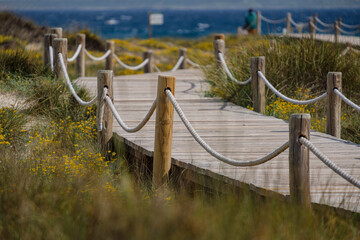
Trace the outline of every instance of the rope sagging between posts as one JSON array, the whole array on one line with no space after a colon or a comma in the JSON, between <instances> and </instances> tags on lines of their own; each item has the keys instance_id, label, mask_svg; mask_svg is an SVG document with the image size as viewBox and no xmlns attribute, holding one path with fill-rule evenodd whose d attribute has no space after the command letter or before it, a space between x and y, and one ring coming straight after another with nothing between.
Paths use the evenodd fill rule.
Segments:
<instances>
[{"instance_id":1,"label":"rope sagging between posts","mask_svg":"<svg viewBox=\"0 0 360 240\"><path fill-rule=\"evenodd\" d=\"M148 58L146 59L140 64L136 66L132 66L128 65L123 62L114 54L113 55L115 59L118 63L121 66L126 69L133 70L139 70L139 69L144 67L147 63L148 65L149 60Z\"/></svg>"},{"instance_id":2,"label":"rope sagging between posts","mask_svg":"<svg viewBox=\"0 0 360 240\"><path fill-rule=\"evenodd\" d=\"M190 133L193 137L206 151L214 157L223 162L233 166L245 167L258 165L266 162L272 159L277 156L284 151L290 146L288 141L272 152L265 156L261 158L255 160L247 161L238 161L224 156L216 151L207 144L198 134L186 117L184 113L178 104L174 96L168 88L165 92L169 98L180 118Z\"/></svg>"},{"instance_id":3,"label":"rope sagging between posts","mask_svg":"<svg viewBox=\"0 0 360 240\"><path fill-rule=\"evenodd\" d=\"M100 57L96 57L90 54L87 50L88 49L85 49L85 53L91 60L96 61L101 61L105 59L111 54L111 50L108 50L104 55Z\"/></svg>"},{"instance_id":4,"label":"rope sagging between posts","mask_svg":"<svg viewBox=\"0 0 360 240\"><path fill-rule=\"evenodd\" d=\"M297 23L291 18L289 19L291 24L292 24L296 27L301 27L308 26L307 23Z\"/></svg>"},{"instance_id":5,"label":"rope sagging between posts","mask_svg":"<svg viewBox=\"0 0 360 240\"><path fill-rule=\"evenodd\" d=\"M350 32L351 31L346 31L341 28L337 26L336 27L341 33L349 35L353 35L360 32L359 31L359 30L352 31Z\"/></svg>"},{"instance_id":6,"label":"rope sagging between posts","mask_svg":"<svg viewBox=\"0 0 360 240\"><path fill-rule=\"evenodd\" d=\"M327 27L332 28L333 26L333 24L323 23L325 22L321 21L318 17L315 17L316 22L325 27Z\"/></svg>"},{"instance_id":7,"label":"rope sagging between posts","mask_svg":"<svg viewBox=\"0 0 360 240\"><path fill-rule=\"evenodd\" d=\"M358 111L360 111L360 106L356 104L343 95L338 89L334 89L334 92L346 103L350 106Z\"/></svg>"},{"instance_id":8,"label":"rope sagging between posts","mask_svg":"<svg viewBox=\"0 0 360 240\"><path fill-rule=\"evenodd\" d=\"M72 62L76 60L76 59L79 55L81 51L82 45L83 44L79 44L77 49L74 54L73 57L69 58L67 58L68 63L69 62Z\"/></svg>"},{"instance_id":9,"label":"rope sagging between posts","mask_svg":"<svg viewBox=\"0 0 360 240\"><path fill-rule=\"evenodd\" d=\"M339 167L333 162L310 142L309 140L304 137L300 137L299 140L299 142L305 146L315 155L326 165L335 172L350 183L359 188L360 188L360 181L356 179L348 174L342 169Z\"/></svg>"},{"instance_id":10,"label":"rope sagging between posts","mask_svg":"<svg viewBox=\"0 0 360 240\"><path fill-rule=\"evenodd\" d=\"M278 23L286 22L286 18L276 20L272 20L264 17L262 16L261 15L261 19L265 21L266 22L270 23L271 24L280 24Z\"/></svg>"},{"instance_id":11,"label":"rope sagging between posts","mask_svg":"<svg viewBox=\"0 0 360 240\"><path fill-rule=\"evenodd\" d=\"M200 68L201 66L198 64L194 62L187 58L186 61L186 62L190 64L191 66Z\"/></svg>"},{"instance_id":12,"label":"rope sagging between posts","mask_svg":"<svg viewBox=\"0 0 360 240\"><path fill-rule=\"evenodd\" d=\"M79 104L83 105L84 106L88 106L93 104L96 100L98 96L96 96L91 100L88 102L82 100L77 94L73 87L67 72L63 57L62 53L60 53L58 54L61 67L62 71L64 75L65 79L70 91Z\"/></svg>"},{"instance_id":13,"label":"rope sagging between posts","mask_svg":"<svg viewBox=\"0 0 360 240\"><path fill-rule=\"evenodd\" d=\"M143 119L137 126L132 128L127 126L121 118L114 105L112 102L111 98L109 96L105 96L105 100L112 112L115 118L124 131L131 133L136 132L140 130L144 127L151 117L154 112L156 108L157 102L157 100L154 101L151 107L146 115Z\"/></svg>"},{"instance_id":14,"label":"rope sagging between posts","mask_svg":"<svg viewBox=\"0 0 360 240\"><path fill-rule=\"evenodd\" d=\"M314 23L310 22L311 25L316 31L324 33L331 32L333 29L333 27L331 27L327 29L321 29L317 27Z\"/></svg>"},{"instance_id":15,"label":"rope sagging between posts","mask_svg":"<svg viewBox=\"0 0 360 240\"><path fill-rule=\"evenodd\" d=\"M304 101L292 99L284 95L277 90L265 77L261 71L257 71L259 77L262 79L272 92L282 99L288 102L298 105L305 105L314 103L326 97L328 93L324 92L323 94L316 98L308 100L302 100Z\"/></svg>"},{"instance_id":16,"label":"rope sagging between posts","mask_svg":"<svg viewBox=\"0 0 360 240\"><path fill-rule=\"evenodd\" d=\"M240 85L245 85L251 82L251 77L247 80L242 82L237 80L238 79L234 78L229 69L221 52L218 53L220 61L221 62L224 69L227 75L231 80Z\"/></svg>"},{"instance_id":17,"label":"rope sagging between posts","mask_svg":"<svg viewBox=\"0 0 360 240\"><path fill-rule=\"evenodd\" d=\"M184 60L184 56L180 56L177 62L174 66L171 71L172 72L176 71L180 66L181 64Z\"/></svg>"},{"instance_id":18,"label":"rope sagging between posts","mask_svg":"<svg viewBox=\"0 0 360 240\"><path fill-rule=\"evenodd\" d=\"M359 28L360 26L360 25L352 25L346 24L342 22L340 22L340 25L346 28Z\"/></svg>"}]
</instances>

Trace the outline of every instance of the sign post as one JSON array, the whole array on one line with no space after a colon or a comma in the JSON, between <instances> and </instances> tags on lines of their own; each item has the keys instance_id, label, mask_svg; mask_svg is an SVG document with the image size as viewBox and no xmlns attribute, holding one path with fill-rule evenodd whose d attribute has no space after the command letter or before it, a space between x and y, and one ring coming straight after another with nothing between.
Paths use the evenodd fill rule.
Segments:
<instances>
[{"instance_id":1,"label":"sign post","mask_svg":"<svg viewBox=\"0 0 360 240\"><path fill-rule=\"evenodd\" d=\"M148 15L148 37L151 38L152 36L152 25L163 25L164 21L164 19L163 14L159 13L153 13L149 12Z\"/></svg>"}]
</instances>

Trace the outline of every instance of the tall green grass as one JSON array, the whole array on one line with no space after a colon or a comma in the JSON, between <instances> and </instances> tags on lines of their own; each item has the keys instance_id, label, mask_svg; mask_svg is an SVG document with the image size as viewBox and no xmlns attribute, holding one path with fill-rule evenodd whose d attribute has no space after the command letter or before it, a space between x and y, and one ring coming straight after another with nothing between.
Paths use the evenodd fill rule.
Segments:
<instances>
[{"instance_id":1,"label":"tall green grass","mask_svg":"<svg viewBox=\"0 0 360 240\"><path fill-rule=\"evenodd\" d=\"M250 77L250 57L265 56L266 60L266 76L273 86L286 95L291 97L305 99L318 96L326 91L327 72L342 72L343 93L355 102L359 103L360 95L360 67L359 54L353 53L341 55L346 46L338 44L323 42L319 42L307 39L276 38L274 47L270 47L270 39L246 38L238 38L238 46L228 50L226 54L226 61L235 78L244 81ZM252 106L251 91L251 83L247 86L240 86L233 82L221 71L213 64L209 67L205 68L205 73L210 84L211 88L208 94L222 98L243 106ZM342 138L351 140L360 144L360 135L358 129L359 114L343 103L342 108L343 117L342 126ZM313 114L314 120L319 126L315 129L320 130L325 129L324 125L326 116L326 101L322 101L308 107L316 110ZM266 93L267 106L270 107L279 101L276 95L267 88ZM289 105L280 111L288 111L289 116L296 108ZM305 89L308 91L300 96L296 93ZM275 112L271 108L267 113L271 115Z\"/></svg>"}]
</instances>

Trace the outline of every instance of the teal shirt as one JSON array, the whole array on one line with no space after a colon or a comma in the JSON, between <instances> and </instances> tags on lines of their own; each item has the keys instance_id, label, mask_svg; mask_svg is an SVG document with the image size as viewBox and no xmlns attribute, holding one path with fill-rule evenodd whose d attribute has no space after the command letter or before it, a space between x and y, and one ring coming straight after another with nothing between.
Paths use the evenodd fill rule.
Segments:
<instances>
[{"instance_id":1,"label":"teal shirt","mask_svg":"<svg viewBox=\"0 0 360 240\"><path fill-rule=\"evenodd\" d=\"M254 12L252 12L248 14L245 19L245 23L244 28L248 30L255 29L257 28L257 14Z\"/></svg>"}]
</instances>

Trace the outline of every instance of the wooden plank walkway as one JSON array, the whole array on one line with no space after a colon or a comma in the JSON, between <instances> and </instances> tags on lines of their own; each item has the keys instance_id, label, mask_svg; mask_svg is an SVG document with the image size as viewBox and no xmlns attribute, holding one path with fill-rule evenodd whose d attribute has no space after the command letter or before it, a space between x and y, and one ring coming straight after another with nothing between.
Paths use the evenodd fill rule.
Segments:
<instances>
[{"instance_id":1,"label":"wooden plank walkway","mask_svg":"<svg viewBox=\"0 0 360 240\"><path fill-rule=\"evenodd\" d=\"M260 114L218 99L204 97L204 92L209 88L200 70L191 69L162 74L176 76L176 87L175 96L190 122L207 143L220 153L239 160L252 160L263 156L277 148L289 139L288 132L288 124L282 120ZM242 168L230 166L219 161L208 154L191 136L175 112L173 135L172 164L212 178L221 179L231 184L239 185L246 184L257 191L267 193L273 191L285 195L289 195L289 175L288 150L272 160L259 166ZM130 126L134 126L141 120L148 110L156 97L157 78L158 74L131 75L114 77L114 103L123 120ZM320 203L355 211L360 211L360 189L354 187L327 167L316 157L310 152L310 166L311 198L313 203ZM310 141L340 167L360 180L360 146L325 134L312 131ZM152 116L147 125L139 132L130 134L123 131L114 119L114 131L129 145L137 149L152 158L154 142L155 116ZM95 93L96 89L96 78L83 78L78 81Z\"/></svg>"}]
</instances>

